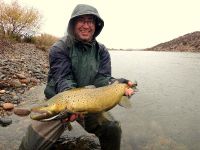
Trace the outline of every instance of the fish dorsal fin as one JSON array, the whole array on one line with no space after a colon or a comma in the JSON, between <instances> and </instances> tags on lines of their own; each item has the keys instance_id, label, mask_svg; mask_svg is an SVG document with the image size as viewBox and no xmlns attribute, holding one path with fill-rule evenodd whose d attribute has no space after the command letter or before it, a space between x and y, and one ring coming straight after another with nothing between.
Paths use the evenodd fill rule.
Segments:
<instances>
[{"instance_id":1,"label":"fish dorsal fin","mask_svg":"<svg viewBox=\"0 0 200 150\"><path fill-rule=\"evenodd\" d=\"M129 98L127 96L123 96L120 101L119 104L121 106L127 108L131 108L132 106L132 105Z\"/></svg>"}]
</instances>

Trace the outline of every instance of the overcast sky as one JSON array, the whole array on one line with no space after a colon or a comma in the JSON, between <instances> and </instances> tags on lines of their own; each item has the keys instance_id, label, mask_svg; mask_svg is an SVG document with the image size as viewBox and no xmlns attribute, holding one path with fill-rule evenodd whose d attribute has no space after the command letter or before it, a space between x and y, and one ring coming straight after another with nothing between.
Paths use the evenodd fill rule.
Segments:
<instances>
[{"instance_id":1,"label":"overcast sky","mask_svg":"<svg viewBox=\"0 0 200 150\"><path fill-rule=\"evenodd\" d=\"M80 3L90 4L98 9L100 16L104 19L105 25L101 33L97 38L98 41L104 44L109 48L124 48L122 49L130 48L137 49L151 47L156 45L160 43L168 41L185 34L196 31L200 31L200 0L19 0L20 4L31 6L38 9L43 16L43 23L41 31L47 33L60 37L62 37L65 33L70 16L75 6Z\"/></svg>"}]
</instances>

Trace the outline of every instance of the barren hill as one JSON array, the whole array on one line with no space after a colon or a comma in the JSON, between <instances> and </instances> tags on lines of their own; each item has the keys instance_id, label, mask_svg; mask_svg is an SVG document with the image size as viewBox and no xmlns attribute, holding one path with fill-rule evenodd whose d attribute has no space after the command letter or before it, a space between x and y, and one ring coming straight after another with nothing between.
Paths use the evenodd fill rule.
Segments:
<instances>
[{"instance_id":1,"label":"barren hill","mask_svg":"<svg viewBox=\"0 0 200 150\"><path fill-rule=\"evenodd\" d=\"M200 31L195 31L197 32L189 33L187 34L179 37L167 42L159 44L153 47L145 49L145 50L156 51L183 51L196 52L200 52Z\"/></svg>"}]
</instances>

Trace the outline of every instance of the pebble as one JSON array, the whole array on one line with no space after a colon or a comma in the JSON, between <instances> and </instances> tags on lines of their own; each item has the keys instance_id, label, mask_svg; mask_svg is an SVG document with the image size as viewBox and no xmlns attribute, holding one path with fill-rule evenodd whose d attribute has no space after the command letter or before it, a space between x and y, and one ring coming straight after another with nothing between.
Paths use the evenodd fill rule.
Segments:
<instances>
[{"instance_id":1,"label":"pebble","mask_svg":"<svg viewBox=\"0 0 200 150\"><path fill-rule=\"evenodd\" d=\"M14 108L14 104L10 103L6 103L2 104L3 109L6 110L10 110Z\"/></svg>"},{"instance_id":2,"label":"pebble","mask_svg":"<svg viewBox=\"0 0 200 150\"><path fill-rule=\"evenodd\" d=\"M6 91L7 90L0 90L0 94L4 94Z\"/></svg>"},{"instance_id":3,"label":"pebble","mask_svg":"<svg viewBox=\"0 0 200 150\"><path fill-rule=\"evenodd\" d=\"M12 123L12 119L7 117L6 118L2 117L0 117L0 122L1 126L6 126L11 124Z\"/></svg>"},{"instance_id":4,"label":"pebble","mask_svg":"<svg viewBox=\"0 0 200 150\"><path fill-rule=\"evenodd\" d=\"M30 114L30 110L26 109L19 108L15 108L14 111L15 114L19 116L26 116Z\"/></svg>"},{"instance_id":5,"label":"pebble","mask_svg":"<svg viewBox=\"0 0 200 150\"><path fill-rule=\"evenodd\" d=\"M15 101L17 101L21 98L19 96L15 95L14 94L13 99Z\"/></svg>"},{"instance_id":6,"label":"pebble","mask_svg":"<svg viewBox=\"0 0 200 150\"><path fill-rule=\"evenodd\" d=\"M21 83L18 79L14 79L12 80L11 80L10 84L12 85L10 86L17 87L15 88L20 87L21 87Z\"/></svg>"},{"instance_id":7,"label":"pebble","mask_svg":"<svg viewBox=\"0 0 200 150\"><path fill-rule=\"evenodd\" d=\"M22 79L19 81L23 84L27 84L30 83L31 80L28 78L24 79Z\"/></svg>"},{"instance_id":8,"label":"pebble","mask_svg":"<svg viewBox=\"0 0 200 150\"><path fill-rule=\"evenodd\" d=\"M24 74L20 73L16 74L17 77L21 79L26 79L26 76Z\"/></svg>"}]
</instances>

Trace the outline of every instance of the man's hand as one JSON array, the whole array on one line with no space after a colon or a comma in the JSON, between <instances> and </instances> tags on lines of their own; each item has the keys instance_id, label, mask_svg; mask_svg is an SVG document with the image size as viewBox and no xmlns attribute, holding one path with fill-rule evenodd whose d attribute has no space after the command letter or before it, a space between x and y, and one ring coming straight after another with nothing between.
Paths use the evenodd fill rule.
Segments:
<instances>
[{"instance_id":1,"label":"man's hand","mask_svg":"<svg viewBox=\"0 0 200 150\"><path fill-rule=\"evenodd\" d=\"M81 114L79 113L76 113L72 114L68 117L64 119L62 119L63 124L65 122L69 122L67 121L72 122L78 119L78 118L82 118L85 117Z\"/></svg>"},{"instance_id":2,"label":"man's hand","mask_svg":"<svg viewBox=\"0 0 200 150\"><path fill-rule=\"evenodd\" d=\"M125 91L125 95L128 96L133 96L131 95L135 94L135 92L132 88L127 88ZM128 81L128 83L129 87L132 87L137 86L137 83L134 83L130 81Z\"/></svg>"}]
</instances>

